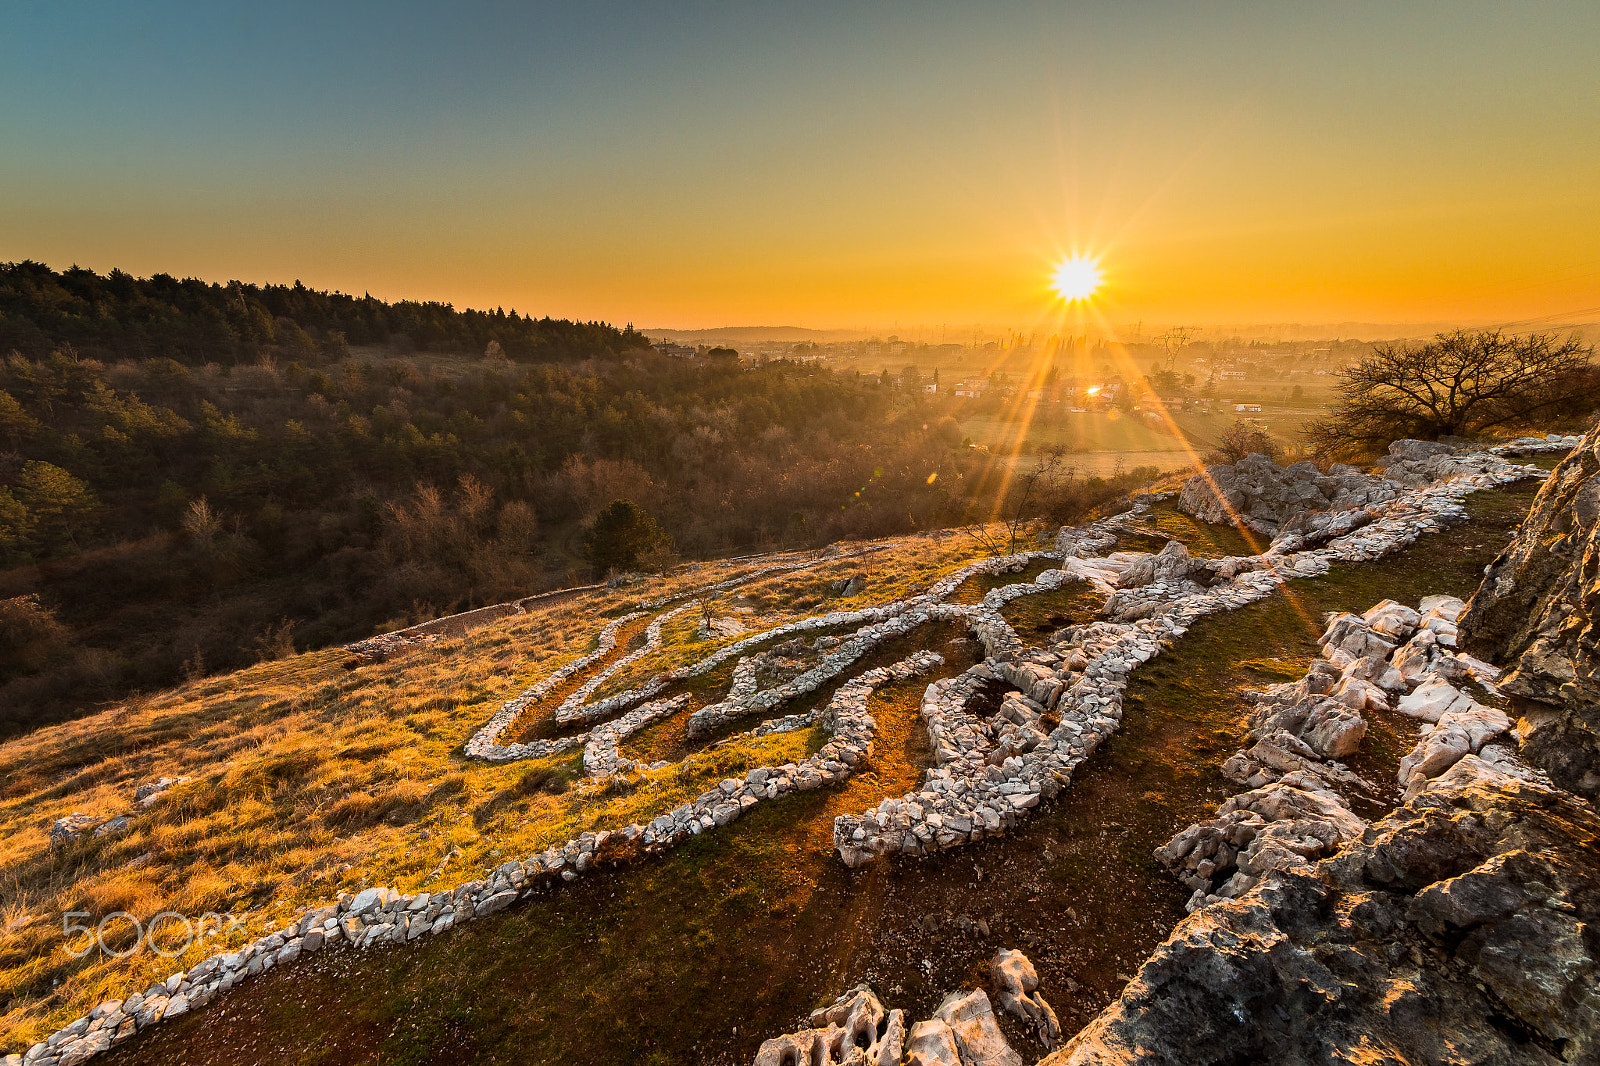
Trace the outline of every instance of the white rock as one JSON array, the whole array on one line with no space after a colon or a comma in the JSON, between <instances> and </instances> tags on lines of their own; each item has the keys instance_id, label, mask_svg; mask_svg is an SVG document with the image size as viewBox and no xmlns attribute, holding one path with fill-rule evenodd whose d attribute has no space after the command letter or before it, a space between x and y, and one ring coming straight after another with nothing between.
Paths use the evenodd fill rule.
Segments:
<instances>
[{"instance_id":1,"label":"white rock","mask_svg":"<svg viewBox=\"0 0 1600 1066\"><path fill-rule=\"evenodd\" d=\"M1466 708L1458 707L1442 715L1435 727L1436 730L1456 729L1467 735L1471 752L1476 754L1489 739L1509 730L1512 723L1508 716L1494 708L1473 702Z\"/></svg>"},{"instance_id":2,"label":"white rock","mask_svg":"<svg viewBox=\"0 0 1600 1066\"><path fill-rule=\"evenodd\" d=\"M1471 699L1438 675L1430 675L1416 690L1397 701L1396 709L1401 713L1430 722L1437 722L1442 715L1454 709L1467 707L1472 704Z\"/></svg>"},{"instance_id":3,"label":"white rock","mask_svg":"<svg viewBox=\"0 0 1600 1066\"><path fill-rule=\"evenodd\" d=\"M951 1027L942 1020L935 1019L917 1023L911 1030L907 1045L906 1066L964 1066Z\"/></svg>"},{"instance_id":4,"label":"white rock","mask_svg":"<svg viewBox=\"0 0 1600 1066\"><path fill-rule=\"evenodd\" d=\"M1435 777L1451 767L1462 757L1471 753L1471 743L1465 729L1436 727L1433 731L1424 736L1409 754L1401 759L1397 776L1401 784L1408 785L1416 773L1429 778Z\"/></svg>"},{"instance_id":5,"label":"white rock","mask_svg":"<svg viewBox=\"0 0 1600 1066\"><path fill-rule=\"evenodd\" d=\"M979 989L966 994L953 993L941 1004L936 1013L939 1019L946 1023L953 1034L964 1066L1022 1066L1022 1058L1011 1048L998 1027L989 999L983 990Z\"/></svg>"}]
</instances>

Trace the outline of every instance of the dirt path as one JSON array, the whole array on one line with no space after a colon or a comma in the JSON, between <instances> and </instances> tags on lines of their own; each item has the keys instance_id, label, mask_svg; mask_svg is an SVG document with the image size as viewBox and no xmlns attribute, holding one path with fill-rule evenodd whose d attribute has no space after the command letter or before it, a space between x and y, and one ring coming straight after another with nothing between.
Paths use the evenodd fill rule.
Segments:
<instances>
[{"instance_id":1,"label":"dirt path","mask_svg":"<svg viewBox=\"0 0 1600 1066\"><path fill-rule=\"evenodd\" d=\"M504 744L549 739L592 727L593 722L575 723L569 726L561 726L554 721L554 712L568 697L594 677L610 668L615 663L644 645L646 631L656 615L648 615L623 625L617 632L616 643L612 651L584 669L578 671L551 690L541 699L525 708L500 736L499 743Z\"/></svg>"}]
</instances>

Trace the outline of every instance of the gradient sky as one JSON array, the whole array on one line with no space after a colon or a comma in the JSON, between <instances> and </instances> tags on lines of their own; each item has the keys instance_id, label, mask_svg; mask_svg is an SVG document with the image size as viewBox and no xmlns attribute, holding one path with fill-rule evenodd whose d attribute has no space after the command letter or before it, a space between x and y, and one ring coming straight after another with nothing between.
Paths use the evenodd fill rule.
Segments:
<instances>
[{"instance_id":1,"label":"gradient sky","mask_svg":"<svg viewBox=\"0 0 1600 1066\"><path fill-rule=\"evenodd\" d=\"M985 323L1027 327L1049 320L1051 263L1073 249L1100 255L1108 281L1093 315L1113 322L1562 321L1600 316L1600 2L1404 3L724 3L105 3L10 0L0 35L0 259L266 281L674 328L766 323L846 328Z\"/></svg>"}]
</instances>

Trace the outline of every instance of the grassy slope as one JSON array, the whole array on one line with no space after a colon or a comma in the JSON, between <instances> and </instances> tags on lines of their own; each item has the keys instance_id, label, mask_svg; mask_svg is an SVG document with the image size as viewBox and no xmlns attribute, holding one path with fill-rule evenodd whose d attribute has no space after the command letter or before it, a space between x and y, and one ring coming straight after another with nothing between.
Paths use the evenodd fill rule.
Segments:
<instances>
[{"instance_id":1,"label":"grassy slope","mask_svg":"<svg viewBox=\"0 0 1600 1066\"><path fill-rule=\"evenodd\" d=\"M698 760L687 773L673 767L599 795L566 786L581 775L581 753L497 767L464 760L459 747L504 701L560 665L592 650L599 622L632 609L641 595L688 589L754 570L757 562L732 561L688 567L651 586L587 593L350 674L340 667L346 655L334 650L310 653L213 679L0 744L0 919L9 929L0 946L0 1031L9 1045L62 1025L104 997L125 994L244 937L209 942L169 961L147 951L123 961L93 955L77 961L60 952L62 911L154 913L228 912L246 919L252 933L343 890L383 883L410 891L460 883L512 856L523 856L587 829L647 820L733 772L805 755L820 738L803 733L739 742ZM864 569L871 583L858 598L826 600L826 608L884 602L926 585L975 557L975 541L955 535L903 537L862 560L829 560L790 577L759 578L746 592L768 621L813 614L828 581ZM134 816L128 833L52 850L46 836L53 821L73 812ZM192 778L147 811L133 804L134 788L164 776ZM131 940L132 929L120 921L107 928L112 948ZM717 644L692 642L677 655L702 655Z\"/></svg>"},{"instance_id":2,"label":"grassy slope","mask_svg":"<svg viewBox=\"0 0 1600 1066\"><path fill-rule=\"evenodd\" d=\"M863 978L916 1017L926 1016L947 988L982 981L988 957L1001 944L1028 948L1069 1032L1102 1008L1182 913L1183 889L1156 869L1149 851L1230 792L1215 768L1240 742L1244 706L1236 690L1297 673L1312 656L1323 610L1365 608L1384 596L1411 602L1432 591L1467 595L1529 503L1523 491L1478 493L1467 502L1475 522L1426 538L1408 553L1303 582L1246 609L1201 620L1175 648L1135 674L1123 728L1102 747L1062 798L1012 837L927 859L845 870L829 848L832 817L904 790L927 755L917 750L916 702L925 681L877 695L872 709L884 731L870 770L838 789L791 796L659 860L613 871L408 948L327 955L251 982L201 1014L158 1028L109 1057L108 1063L370 1063L541 1062L606 1063L743 1063L765 1037L790 1029L803 1012ZM1379 729L1368 769L1391 772L1402 739Z\"/></svg>"}]
</instances>

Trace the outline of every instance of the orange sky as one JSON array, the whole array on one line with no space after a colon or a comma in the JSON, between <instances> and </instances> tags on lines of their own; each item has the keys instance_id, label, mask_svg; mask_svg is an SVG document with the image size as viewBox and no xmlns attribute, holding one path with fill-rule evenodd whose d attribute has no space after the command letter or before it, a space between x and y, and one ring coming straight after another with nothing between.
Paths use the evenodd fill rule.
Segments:
<instances>
[{"instance_id":1,"label":"orange sky","mask_svg":"<svg viewBox=\"0 0 1600 1066\"><path fill-rule=\"evenodd\" d=\"M1600 318L1600 106L1590 49L1600 34L1600 4L1450 5L902 5L743 9L472 4L447 17L427 5L397 5L380 18L337 3L277 16L187 5L38 7L1 40L0 257L225 279L236 277L664 327L770 324L879 329L1038 328L1059 316L1047 286L1053 262L1073 249L1099 256L1108 281L1095 310L1106 322L1564 321Z\"/></svg>"}]
</instances>

